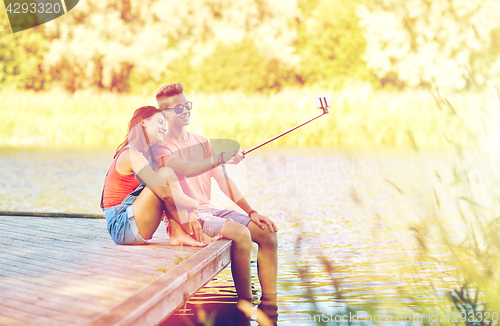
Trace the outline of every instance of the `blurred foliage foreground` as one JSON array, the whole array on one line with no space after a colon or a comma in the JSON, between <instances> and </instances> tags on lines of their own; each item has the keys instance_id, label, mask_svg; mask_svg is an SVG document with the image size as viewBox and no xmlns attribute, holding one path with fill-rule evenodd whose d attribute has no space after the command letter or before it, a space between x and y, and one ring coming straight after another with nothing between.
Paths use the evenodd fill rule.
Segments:
<instances>
[{"instance_id":1,"label":"blurred foliage foreground","mask_svg":"<svg viewBox=\"0 0 500 326\"><path fill-rule=\"evenodd\" d=\"M349 320L337 320L330 316L357 316L358 311L345 304L344 289L340 266L327 257L319 257L325 273L329 275L336 290L335 298L342 307L335 311L322 311L320 304L315 299L314 288L309 289L307 297L312 305L312 312L319 315L311 315L309 319L319 325L342 324L379 324L406 323L422 325L498 325L500 318L500 217L498 206L500 199L500 189L499 120L478 103L472 106L482 121L480 126L475 125L471 115L456 107L464 98L447 98L436 92L435 96L437 111L450 110L445 114L449 124L457 126L456 133L463 137L446 137L449 141L449 149L455 154L447 167L450 181L439 176L437 166L433 172L435 178L426 178L422 183L420 203L422 215L419 221L409 225L421 254L415 267L411 267L414 280L399 291L401 299L396 302L387 299L374 297L357 305L363 307L360 322ZM300 266L298 270L305 285L313 278L307 266ZM424 273L434 267L436 271L435 277L423 279ZM449 216L449 206L453 206L454 215ZM437 238L441 248L432 247ZM500 101L500 89L496 86L496 95ZM402 197L405 189L399 189L393 184ZM497 112L500 107L499 101L493 106ZM378 319L366 319L366 316L378 316ZM358 206L365 198L360 198L356 202ZM297 243L298 249L302 240L299 236ZM396 320L398 316L406 319Z\"/></svg>"},{"instance_id":2,"label":"blurred foliage foreground","mask_svg":"<svg viewBox=\"0 0 500 326\"><path fill-rule=\"evenodd\" d=\"M454 118L458 113L472 130L482 130L486 119L497 114L491 107L497 105L498 98L494 91L454 93L449 99L456 104L452 107L448 101L437 107L434 100L442 95L436 90L395 92L387 91L374 91L367 84L329 93L332 104L329 114L293 132L266 146L310 146L366 148L371 147L448 148L454 141L463 141L462 124ZM22 92L0 92L0 146L80 148L105 147L116 147L125 136L127 124L136 108L146 105L157 105L154 96L124 95L113 93L97 93L78 92L74 94L50 92L46 93ZM314 105L314 95L319 95L309 90L288 90L272 95L250 95L237 92L223 92L216 94L186 93L195 105L192 115L192 132L204 132L207 138L228 138L238 141L244 149L253 146L321 113Z\"/></svg>"}]
</instances>

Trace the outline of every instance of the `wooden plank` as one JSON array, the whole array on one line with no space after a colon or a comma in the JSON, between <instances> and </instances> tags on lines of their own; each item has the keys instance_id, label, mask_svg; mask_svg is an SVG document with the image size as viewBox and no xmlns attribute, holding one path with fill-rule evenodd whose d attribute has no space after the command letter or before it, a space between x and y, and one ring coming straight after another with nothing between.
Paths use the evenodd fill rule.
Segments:
<instances>
[{"instance_id":1,"label":"wooden plank","mask_svg":"<svg viewBox=\"0 0 500 326\"><path fill-rule=\"evenodd\" d=\"M183 252L179 255L179 250L175 250L176 247L172 247L168 245L161 245L167 247L158 252L158 248L148 248L151 246L134 246L137 248L129 248L129 246L121 246L115 245L109 238L106 243L111 243L110 247L103 248L99 241L95 241L93 246L76 244L72 243L64 246L57 247L57 251L68 252L68 253L75 252L82 259L90 256L95 258L94 260L100 264L108 264L114 266L122 266L125 259L131 262L127 264L128 268L137 270L142 265L141 272L155 273L156 268L163 266L167 266L172 264L174 259L180 258L182 259L186 256L201 249L186 247L182 248ZM50 240L44 241L42 246L38 239L29 234L29 240L21 239L17 239L13 240L0 238L0 241L7 245L20 242L31 248L38 248L43 247L52 252L56 250L53 248L54 242ZM150 251L151 255L146 255L144 251ZM70 248L73 250L63 250L60 248ZM74 251L75 246L78 246L78 250ZM100 261L98 257L103 257ZM96 250L87 250L90 248ZM112 250L112 254L108 253ZM85 252L85 256L81 256Z\"/></svg>"},{"instance_id":2,"label":"wooden plank","mask_svg":"<svg viewBox=\"0 0 500 326\"><path fill-rule=\"evenodd\" d=\"M0 288L1 296L8 296L14 293L21 295L25 295L24 299L19 301L26 302L30 297L34 301L41 302L42 300L47 307L52 306L52 310L59 310L71 315L75 315L85 317L90 319L98 315L137 292L138 291L132 291L124 295L117 296L112 293L99 293L95 294L83 293L72 288L63 287L45 282L44 280L36 279L8 279L0 283ZM145 286L148 283L144 283L139 289Z\"/></svg>"},{"instance_id":3,"label":"wooden plank","mask_svg":"<svg viewBox=\"0 0 500 326\"><path fill-rule=\"evenodd\" d=\"M104 245L96 240L91 242L81 239L81 237L69 235L62 238L58 233L50 229L44 230L40 230L36 229L32 230L23 230L15 229L10 232L19 235L18 238L22 235L30 238L37 237L37 239L34 243L42 242L43 243L53 245L59 244L64 246L71 245L79 245L83 247L104 249L118 250L122 252L125 251L132 253L136 253L140 251L142 256L146 255L154 259L162 258L157 255L164 255L168 258L169 254L164 251L152 250L144 250L150 246L163 245L167 244L159 244L154 242L154 239L148 244L137 246L121 246L114 244L110 238L107 239ZM199 248L183 246L170 247L173 248L178 248L188 252L194 252L202 249Z\"/></svg>"},{"instance_id":4,"label":"wooden plank","mask_svg":"<svg viewBox=\"0 0 500 326\"><path fill-rule=\"evenodd\" d=\"M73 227L72 232L85 232L89 230L85 229L82 229L74 226L90 226L97 227L103 234L107 233L106 225L107 224L106 220L100 219L92 220L94 219L89 219L67 218L63 219L55 218L33 217L18 217L0 216L0 223L14 223L18 226L23 226L30 227L31 225L42 224L46 226L48 225L52 226L56 225L59 227Z\"/></svg>"},{"instance_id":5,"label":"wooden plank","mask_svg":"<svg viewBox=\"0 0 500 326\"><path fill-rule=\"evenodd\" d=\"M19 279L30 281L26 279L36 279L36 281L57 288L64 286L90 294L101 295L111 292L116 295L126 295L141 285L138 284L134 284L115 282L111 284L110 280L104 279L93 279L89 273L90 276L70 277L69 273L50 271L52 270L45 271L42 269L36 270L28 269L27 270L23 264L12 264L8 265L2 265L2 274L6 272L15 273L16 271Z\"/></svg>"},{"instance_id":6,"label":"wooden plank","mask_svg":"<svg viewBox=\"0 0 500 326\"><path fill-rule=\"evenodd\" d=\"M171 264L176 259L182 259L202 249L201 248L172 246L164 244L159 245L155 244L135 246L122 246L112 243L110 247L101 245L97 242L91 245L75 244L70 244L63 246L54 247L54 242L49 240L41 242L32 237L28 240L24 239L15 239L17 240L3 239L0 236L0 244L3 243L7 245L18 243L23 244L30 248L42 248L54 253L64 253L69 254L73 253L77 255L82 259L88 257L92 257L98 261L107 262L121 266L128 261L127 266L133 270L135 266L154 271L157 267Z\"/></svg>"},{"instance_id":7,"label":"wooden plank","mask_svg":"<svg viewBox=\"0 0 500 326\"><path fill-rule=\"evenodd\" d=\"M94 274L101 274L96 272L102 271L111 272L106 270L102 269L87 268L81 264L69 263L62 263L54 257L49 257L35 253L29 257L22 255L17 255L16 253L0 252L0 262L6 264L13 261L16 264L21 264L27 266L27 269L35 270L43 272L48 271L67 273L70 273L76 276L88 277ZM117 277L121 277L126 276L121 273L116 273L112 272L110 273Z\"/></svg>"},{"instance_id":8,"label":"wooden plank","mask_svg":"<svg viewBox=\"0 0 500 326\"><path fill-rule=\"evenodd\" d=\"M155 278L142 279L138 277L134 278L110 278L102 277L96 278L97 274L86 276L74 276L70 272L66 273L56 272L50 270L46 271L39 269L28 269L23 264L15 265L11 264L2 266L2 274L14 279L21 281L29 281L33 279L37 281L42 281L46 284L56 289L65 287L70 288L76 291L103 296L110 292L116 295L127 295L143 286L146 280L151 280Z\"/></svg>"},{"instance_id":9,"label":"wooden plank","mask_svg":"<svg viewBox=\"0 0 500 326\"><path fill-rule=\"evenodd\" d=\"M48 240L61 241L65 243L78 244L89 246L96 246L95 242L90 243L84 239L80 236L69 234L62 238L59 236L60 232L49 227L40 227L28 229L24 228L16 229L17 225L13 224L9 227L15 228L11 230L10 229L10 233L16 233L20 235L32 237L35 236L42 239L37 241L46 241ZM165 244L167 243L159 243L157 239L153 238L153 240L149 241L148 244L140 246L118 246L122 250L126 250L132 252L136 252L138 247L150 246L160 244ZM117 248L117 244L116 246L112 241L108 234L105 239L107 244L110 244L105 248ZM199 249L192 247L184 247L183 250L194 250ZM155 258L159 258L155 254L157 252L146 252ZM100 243L97 247L101 248ZM180 248L178 246L172 248ZM166 234L164 238L166 241ZM142 249L138 249L142 251Z\"/></svg>"},{"instance_id":10,"label":"wooden plank","mask_svg":"<svg viewBox=\"0 0 500 326\"><path fill-rule=\"evenodd\" d=\"M0 315L0 325L11 326L29 326L33 325L33 324L18 320L10 318L3 316Z\"/></svg>"},{"instance_id":11,"label":"wooden plank","mask_svg":"<svg viewBox=\"0 0 500 326\"><path fill-rule=\"evenodd\" d=\"M106 222L102 220L81 220L87 223L83 224L84 228L77 226L82 226L82 223L77 223L78 219L65 219L58 223L54 221L59 219L41 218L25 218L27 217L16 218L0 217L0 225L1 225L15 229L25 229L31 231L35 231L39 229L43 229L54 235L63 235L73 237L77 237L84 240L83 235L87 235L91 239L100 238L104 239L109 237L106 227Z\"/></svg>"},{"instance_id":12,"label":"wooden plank","mask_svg":"<svg viewBox=\"0 0 500 326\"><path fill-rule=\"evenodd\" d=\"M12 239L6 239L6 237L0 237L0 244L5 244L7 248L13 245L25 246L28 248L39 248L53 252L69 253L77 251L80 255L85 254L97 258L102 258L103 260L114 259L115 257L121 261L128 260L132 263L141 263L141 257L144 257L143 252L149 250L157 252L149 245L142 245L140 250L114 244L109 238L106 242L98 241L87 244L83 244L71 242L61 246L55 246L55 242L51 239L41 240L33 236L24 238L19 237ZM186 256L183 253L190 254L199 250L199 248L185 247L179 250L179 246L166 245L159 245L165 247L162 251L168 251L167 254L174 254L174 258ZM152 257L158 260L158 255Z\"/></svg>"},{"instance_id":13,"label":"wooden plank","mask_svg":"<svg viewBox=\"0 0 500 326\"><path fill-rule=\"evenodd\" d=\"M24 265L26 270L31 270L43 272L47 272L48 271L56 273L62 272L63 273L70 273L70 275L85 277L96 275L98 279L100 279L99 275L105 275L108 279L109 277L120 278L128 278L138 274L130 274L120 273L101 268L88 267L78 264L70 263L64 264L59 262L59 260L53 257L46 258L38 253L36 253L30 257L20 255L16 255L16 253L10 253L0 252L0 262L8 266L9 264L15 266Z\"/></svg>"},{"instance_id":14,"label":"wooden plank","mask_svg":"<svg viewBox=\"0 0 500 326\"><path fill-rule=\"evenodd\" d=\"M97 321L107 318L116 319L119 325L155 324L160 322L180 306L201 287L229 264L231 242L227 240L217 241L204 248L170 246L162 226L149 244L137 246L122 246L114 244L107 233L105 220L65 219L56 219L33 217L0 216L0 317L22 323L34 323L38 325L53 325L48 320L65 322L70 319L69 324L89 324L98 312L102 318L96 318ZM172 268L166 273L156 271L158 267ZM175 260L193 255L177 266Z\"/></svg>"},{"instance_id":15,"label":"wooden plank","mask_svg":"<svg viewBox=\"0 0 500 326\"><path fill-rule=\"evenodd\" d=\"M113 274L117 269L124 276L136 276L151 277L156 274L159 267L173 265L175 259L180 259L184 260L191 253L184 253L183 256L175 252L171 254L169 259L157 259L155 260L148 257L141 257L139 253L129 254L131 253L124 253L121 255L106 256L105 252L95 256L91 253L87 253L73 252L69 251L63 255L57 255L54 257L46 257L52 261L55 259L61 261L61 262L77 260L83 260L85 261L79 264L88 265L88 268L84 266L84 269L92 268L97 265L101 267L94 270L96 271L100 270L107 275L109 270ZM37 252L36 254L42 257L47 253L44 252ZM159 248L156 250L166 250L163 248ZM125 264L128 268L122 268ZM66 255L72 255L67 258L62 258L68 256ZM74 257L80 255L80 258ZM56 263L56 265L64 265ZM15 252L19 253L20 251Z\"/></svg>"},{"instance_id":16,"label":"wooden plank","mask_svg":"<svg viewBox=\"0 0 500 326\"><path fill-rule=\"evenodd\" d=\"M48 308L37 305L30 304L23 302L10 298L7 299L0 297L0 307L5 308L9 308L20 311L28 312L32 315L40 317L47 318L54 322L54 323L59 322L62 324L67 324L70 320L73 325L84 324L87 319L73 315L69 315L59 311L53 310L53 308Z\"/></svg>"},{"instance_id":17,"label":"wooden plank","mask_svg":"<svg viewBox=\"0 0 500 326\"><path fill-rule=\"evenodd\" d=\"M64 297L72 297L76 294L74 292L61 287L57 288L55 287L54 283L43 280L28 278L19 278L7 277L0 282L0 289L7 289L7 290L15 288L23 289L29 291L37 290L37 295L44 295L44 294L57 296ZM89 296L89 297L102 299L102 297L99 292L99 295ZM0 271L0 276L4 276L1 270Z\"/></svg>"},{"instance_id":18,"label":"wooden plank","mask_svg":"<svg viewBox=\"0 0 500 326\"><path fill-rule=\"evenodd\" d=\"M10 241L10 249L14 253L19 255L31 253L39 255L46 259L50 259L52 254L52 258L64 262L72 262L76 261L85 266L93 266L96 264L101 264L104 269L111 268L111 270L117 269L121 269L123 274L135 274L139 273L150 274L152 273L152 266L146 262L134 258L140 257L139 253L135 254L125 253L119 255L113 254L108 251L103 251L100 253L93 251L76 250L69 248L65 250L58 248L56 254L46 252L52 249L49 245L36 244L36 242L29 242L21 240L16 240L14 241ZM20 245L36 245L37 251L32 251ZM123 264L127 264L127 269L123 269ZM0 245L8 243L0 241Z\"/></svg>"},{"instance_id":19,"label":"wooden plank","mask_svg":"<svg viewBox=\"0 0 500 326\"><path fill-rule=\"evenodd\" d=\"M46 263L50 262L51 266L65 269L71 267L79 268L81 270L92 270L93 272L104 273L111 276L122 277L127 277L136 276L140 273L142 273L146 276L151 276L154 274L150 265L148 266L144 265L134 266L134 271L128 268L126 269L116 264L123 264L123 260L115 259L116 260L106 259L102 259L98 260L94 259L89 255L83 255L79 252L65 251L48 252L37 246L37 251L21 247L12 246L12 242L9 249L0 249L0 257L7 255L13 256L14 258L30 256L30 259L36 259ZM146 266L148 268L142 268L142 266Z\"/></svg>"},{"instance_id":20,"label":"wooden plank","mask_svg":"<svg viewBox=\"0 0 500 326\"><path fill-rule=\"evenodd\" d=\"M195 254L157 280L148 285L147 287L113 308L107 313L93 320L89 325L152 325L157 324L174 312L179 307L185 303L190 296L191 296L229 264L230 260L230 253L231 241L227 240L220 240L210 244L202 251Z\"/></svg>"},{"instance_id":21,"label":"wooden plank","mask_svg":"<svg viewBox=\"0 0 500 326\"><path fill-rule=\"evenodd\" d=\"M34 212L12 211L0 211L0 216L21 216L40 217L63 218L75 218L98 219L103 219L105 218L103 214L81 213L71 213L49 212Z\"/></svg>"},{"instance_id":22,"label":"wooden plank","mask_svg":"<svg viewBox=\"0 0 500 326\"><path fill-rule=\"evenodd\" d=\"M17 284L13 285L0 284L0 297L21 302L59 311L66 314L87 318L95 317L97 314L101 314L106 308L97 306L95 301L89 302L78 297L72 298L70 305L68 298L60 294L58 295L51 292L52 289L34 284L27 285L23 282L17 282ZM49 291L46 293L43 291Z\"/></svg>"},{"instance_id":23,"label":"wooden plank","mask_svg":"<svg viewBox=\"0 0 500 326\"><path fill-rule=\"evenodd\" d=\"M42 290L36 296L42 295L54 297L60 297L65 299L65 303L58 308L52 310L62 310L69 314L80 315L80 311L75 313L75 309L80 309L86 305L94 305L94 310L99 310L101 313L127 298L149 283L149 281L139 286L134 291L123 292L122 289L107 291L97 291L93 288L86 287L70 286L47 281L42 278L25 278L23 279L11 279L3 280L0 284L0 290L16 287L25 289L31 287ZM93 318L97 314L87 314L89 311L81 311L87 315L86 318ZM0 315L4 314L0 309Z\"/></svg>"},{"instance_id":24,"label":"wooden plank","mask_svg":"<svg viewBox=\"0 0 500 326\"><path fill-rule=\"evenodd\" d=\"M13 319L21 321L25 323L37 325L39 326L42 325L61 326L72 325L70 321L65 323L61 322L42 316L38 316L25 311L19 310L4 306L0 302L0 311L3 316Z\"/></svg>"}]
</instances>

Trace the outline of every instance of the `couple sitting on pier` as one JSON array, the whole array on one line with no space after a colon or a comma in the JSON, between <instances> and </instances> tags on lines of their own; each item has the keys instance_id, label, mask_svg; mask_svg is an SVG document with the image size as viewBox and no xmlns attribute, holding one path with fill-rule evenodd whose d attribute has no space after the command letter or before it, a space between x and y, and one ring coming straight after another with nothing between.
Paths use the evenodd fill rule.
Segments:
<instances>
[{"instance_id":1,"label":"couple sitting on pier","mask_svg":"<svg viewBox=\"0 0 500 326\"><path fill-rule=\"evenodd\" d=\"M157 92L156 97L159 107L148 106L137 109L129 123L127 137L117 150L112 164L106 177L101 203L107 222L107 228L113 240L118 244L142 244L152 237L164 215L168 218L171 245L203 246L222 237L233 241L232 252L232 271L238 296L244 299L251 299L250 272L250 255L253 241L259 245L257 264L263 294L276 294L277 270L277 228L273 222L253 209L230 178L226 180L221 164L238 164L244 157L242 153L235 151L215 155L206 137L188 132L185 127L189 124L192 105L185 96L182 83L165 85ZM211 177L216 180L221 190L237 204L247 214L225 209L217 209L211 202Z\"/></svg>"}]
</instances>

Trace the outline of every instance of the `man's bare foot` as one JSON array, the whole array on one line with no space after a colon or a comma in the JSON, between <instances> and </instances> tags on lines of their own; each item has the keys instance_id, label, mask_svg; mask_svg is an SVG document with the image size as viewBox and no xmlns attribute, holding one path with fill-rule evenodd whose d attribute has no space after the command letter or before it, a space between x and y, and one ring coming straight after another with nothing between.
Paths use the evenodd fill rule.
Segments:
<instances>
[{"instance_id":1,"label":"man's bare foot","mask_svg":"<svg viewBox=\"0 0 500 326\"><path fill-rule=\"evenodd\" d=\"M211 243L220 239L221 239L221 235L217 235L213 237L211 237L204 233L202 233L202 241L207 245Z\"/></svg>"},{"instance_id":2,"label":"man's bare foot","mask_svg":"<svg viewBox=\"0 0 500 326\"><path fill-rule=\"evenodd\" d=\"M176 231L178 232L172 232L170 236L170 245L177 246L182 245L198 247L203 247L207 245L207 244L200 242L197 241L190 236L185 233L186 232L180 231Z\"/></svg>"}]
</instances>

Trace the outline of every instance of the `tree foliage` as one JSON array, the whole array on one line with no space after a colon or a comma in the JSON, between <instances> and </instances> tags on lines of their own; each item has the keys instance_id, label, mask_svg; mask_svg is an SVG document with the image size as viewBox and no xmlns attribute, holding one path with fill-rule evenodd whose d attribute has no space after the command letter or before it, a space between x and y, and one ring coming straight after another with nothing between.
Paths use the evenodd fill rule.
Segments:
<instances>
[{"instance_id":1,"label":"tree foliage","mask_svg":"<svg viewBox=\"0 0 500 326\"><path fill-rule=\"evenodd\" d=\"M338 88L353 80L401 88L426 86L432 84L460 89L466 88L473 83L482 84L488 77L498 77L500 73L500 3L495 0L350 0L199 0L185 1L163 0L86 0L60 18L41 26L14 34L10 33L6 12L0 12L0 24L4 31L0 35L0 86L36 90L61 87L71 92L91 88L117 92L153 92L162 84L180 80L193 90L207 92L234 90L249 92L272 92L291 86Z\"/></svg>"},{"instance_id":2,"label":"tree foliage","mask_svg":"<svg viewBox=\"0 0 500 326\"><path fill-rule=\"evenodd\" d=\"M89 0L83 3L76 14L57 23L58 38L53 41L45 62L55 80L62 82L67 89L74 91L81 88L94 87L118 91L129 91L131 86L140 87L142 83L131 80L131 76L142 81L157 83L177 74L176 64L183 64L196 74L196 79L192 84L203 90L238 89L259 90L268 86L273 87L273 83L259 76L246 76L248 72L253 73L258 69L268 66L268 62L277 62L284 66L292 66L296 60L293 47L294 33L287 25L288 12L293 12L293 2L270 0L219 1L197 0L187 2L146 0L142 2ZM260 78L254 86L245 86L249 79ZM217 75L216 80L221 85L214 85L213 73ZM230 61L235 67L229 67Z\"/></svg>"},{"instance_id":3,"label":"tree foliage","mask_svg":"<svg viewBox=\"0 0 500 326\"><path fill-rule=\"evenodd\" d=\"M38 90L44 89L47 78L47 74L44 68L43 62L43 58L48 48L49 41L45 36L43 32L44 26L35 27L31 33L22 33L12 34L7 16L0 14L0 85L4 88L17 89L15 88Z\"/></svg>"},{"instance_id":4,"label":"tree foliage","mask_svg":"<svg viewBox=\"0 0 500 326\"><path fill-rule=\"evenodd\" d=\"M345 81L350 79L359 80L371 80L371 75L363 59L366 43L355 12L358 2L354 1L331 0L311 1L301 0L301 7L303 15L297 25L299 36L296 46L301 58L300 78L304 84L315 84L332 88L337 88L343 85Z\"/></svg>"},{"instance_id":5,"label":"tree foliage","mask_svg":"<svg viewBox=\"0 0 500 326\"><path fill-rule=\"evenodd\" d=\"M367 42L365 57L368 65L383 82L403 87L408 86L413 87L431 85L459 90L466 88L474 82L483 83L487 76L498 75L500 71L500 63L498 56L500 49L498 42L500 35L500 2L493 0L410 0L405 1L395 0L374 0L362 6L358 12Z\"/></svg>"}]
</instances>

